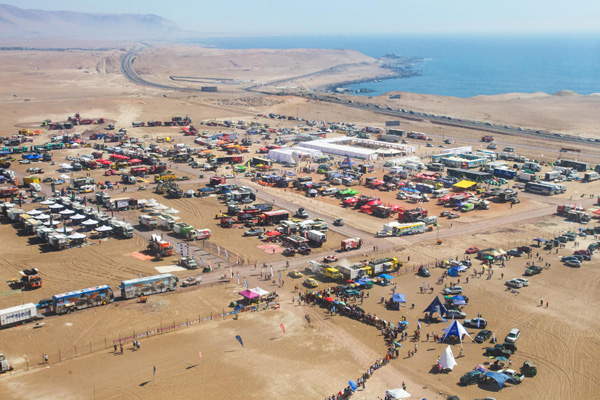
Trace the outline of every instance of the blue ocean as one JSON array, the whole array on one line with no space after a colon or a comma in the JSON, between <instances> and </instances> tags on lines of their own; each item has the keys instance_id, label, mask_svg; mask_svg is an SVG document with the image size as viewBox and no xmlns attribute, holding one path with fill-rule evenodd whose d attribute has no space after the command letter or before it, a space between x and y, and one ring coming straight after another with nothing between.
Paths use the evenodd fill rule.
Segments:
<instances>
[{"instance_id":1,"label":"blue ocean","mask_svg":"<svg viewBox=\"0 0 600 400\"><path fill-rule=\"evenodd\" d=\"M389 53L394 53L401 56L419 58L411 67L419 76L353 84L347 87L354 90L361 88L372 90L368 95L378 95L391 91L401 91L459 97L467 97L515 92L531 93L540 91L552 94L562 90L570 90L581 94L600 93L600 35L589 35L487 36L483 35L469 36L416 36L404 35L400 36L294 36L215 38L201 40L202 44L231 49L261 48L278 49L302 48L353 49L373 57L379 57Z\"/></svg>"}]
</instances>

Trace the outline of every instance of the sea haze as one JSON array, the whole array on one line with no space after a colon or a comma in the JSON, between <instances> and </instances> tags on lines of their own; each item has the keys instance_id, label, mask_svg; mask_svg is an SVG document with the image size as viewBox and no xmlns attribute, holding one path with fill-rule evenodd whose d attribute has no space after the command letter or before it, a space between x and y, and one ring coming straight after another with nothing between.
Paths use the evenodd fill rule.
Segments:
<instances>
[{"instance_id":1,"label":"sea haze","mask_svg":"<svg viewBox=\"0 0 600 400\"><path fill-rule=\"evenodd\" d=\"M474 35L470 36L298 36L219 38L201 40L201 43L221 48L236 49L258 48L283 49L298 48L353 49L373 57L379 57L388 53L424 59L412 67L422 75L408 78L383 80L379 82L359 83L348 87L354 90L364 88L372 90L368 95L379 95L389 91L402 91L460 97L518 92L529 93L541 91L552 94L561 90L571 90L580 94L600 93L600 36L555 35L519 36L515 35L497 36Z\"/></svg>"}]
</instances>

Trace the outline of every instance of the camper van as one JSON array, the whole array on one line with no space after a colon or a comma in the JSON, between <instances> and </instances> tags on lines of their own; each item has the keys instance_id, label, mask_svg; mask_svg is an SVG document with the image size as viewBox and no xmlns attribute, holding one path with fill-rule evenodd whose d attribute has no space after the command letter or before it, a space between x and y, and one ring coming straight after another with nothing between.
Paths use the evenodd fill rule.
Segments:
<instances>
[{"instance_id":1,"label":"camper van","mask_svg":"<svg viewBox=\"0 0 600 400\"><path fill-rule=\"evenodd\" d=\"M523 163L523 169L527 169L532 171L535 172L540 172L542 168L541 167L540 165L534 162L528 162L530 161Z\"/></svg>"}]
</instances>

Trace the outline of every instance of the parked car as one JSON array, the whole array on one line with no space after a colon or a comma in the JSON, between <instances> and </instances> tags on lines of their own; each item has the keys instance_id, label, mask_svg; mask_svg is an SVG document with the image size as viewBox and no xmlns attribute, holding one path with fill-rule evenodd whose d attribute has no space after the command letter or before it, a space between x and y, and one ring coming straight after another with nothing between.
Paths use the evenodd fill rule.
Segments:
<instances>
[{"instance_id":1,"label":"parked car","mask_svg":"<svg viewBox=\"0 0 600 400\"><path fill-rule=\"evenodd\" d=\"M512 249L507 251L507 255L515 257L521 257L522 255L524 253L516 249Z\"/></svg>"},{"instance_id":2,"label":"parked car","mask_svg":"<svg viewBox=\"0 0 600 400\"><path fill-rule=\"evenodd\" d=\"M485 328L487 326L487 322L485 318L477 317L479 318L468 319L463 322L463 325L471 327L481 328Z\"/></svg>"},{"instance_id":3,"label":"parked car","mask_svg":"<svg viewBox=\"0 0 600 400\"><path fill-rule=\"evenodd\" d=\"M291 271L287 274L292 278L301 278L303 276L302 273L296 270L292 270L294 271Z\"/></svg>"},{"instance_id":4,"label":"parked car","mask_svg":"<svg viewBox=\"0 0 600 400\"><path fill-rule=\"evenodd\" d=\"M201 277L189 277L182 281L181 286L184 287L192 286L197 285L201 283L202 279Z\"/></svg>"},{"instance_id":5,"label":"parked car","mask_svg":"<svg viewBox=\"0 0 600 400\"><path fill-rule=\"evenodd\" d=\"M566 266L579 268L582 265L580 261L578 260L572 259L574 260L569 260L565 262L565 264Z\"/></svg>"},{"instance_id":6,"label":"parked car","mask_svg":"<svg viewBox=\"0 0 600 400\"><path fill-rule=\"evenodd\" d=\"M291 247L288 247L284 249L282 253L285 256L294 256L296 252L296 250L295 249Z\"/></svg>"},{"instance_id":7,"label":"parked car","mask_svg":"<svg viewBox=\"0 0 600 400\"><path fill-rule=\"evenodd\" d=\"M298 254L307 255L311 253L311 248L307 246L302 246L297 249Z\"/></svg>"},{"instance_id":8,"label":"parked car","mask_svg":"<svg viewBox=\"0 0 600 400\"><path fill-rule=\"evenodd\" d=\"M430 272L426 267L422 266L420 266L418 270L418 275L424 277L431 277Z\"/></svg>"},{"instance_id":9,"label":"parked car","mask_svg":"<svg viewBox=\"0 0 600 400\"><path fill-rule=\"evenodd\" d=\"M517 345L516 347L515 343L506 342L502 344L501 343L501 347L506 350L510 351L514 354L517 350Z\"/></svg>"},{"instance_id":10,"label":"parked car","mask_svg":"<svg viewBox=\"0 0 600 400\"><path fill-rule=\"evenodd\" d=\"M515 370L509 369L504 369L506 370L502 370L498 371L498 372L508 376L509 378L509 382L517 384L523 381L525 376L519 373L518 374Z\"/></svg>"},{"instance_id":11,"label":"parked car","mask_svg":"<svg viewBox=\"0 0 600 400\"><path fill-rule=\"evenodd\" d=\"M476 247L473 247L475 246L469 248L464 252L467 254L474 254L480 251L480 249Z\"/></svg>"},{"instance_id":12,"label":"parked car","mask_svg":"<svg viewBox=\"0 0 600 400\"><path fill-rule=\"evenodd\" d=\"M37 309L44 309L50 307L51 307L52 303L53 303L52 299L42 299L36 305Z\"/></svg>"},{"instance_id":13,"label":"parked car","mask_svg":"<svg viewBox=\"0 0 600 400\"><path fill-rule=\"evenodd\" d=\"M525 275L528 276L529 276L542 273L542 268L538 266L531 266L525 270Z\"/></svg>"},{"instance_id":14,"label":"parked car","mask_svg":"<svg viewBox=\"0 0 600 400\"><path fill-rule=\"evenodd\" d=\"M443 291L444 294L456 294L454 295L460 294L463 292L463 288L460 286L451 286L453 287L445 288Z\"/></svg>"},{"instance_id":15,"label":"parked car","mask_svg":"<svg viewBox=\"0 0 600 400\"><path fill-rule=\"evenodd\" d=\"M520 282L513 279L514 280L507 280L505 283L505 285L511 288L522 288L523 286L524 285Z\"/></svg>"},{"instance_id":16,"label":"parked car","mask_svg":"<svg viewBox=\"0 0 600 400\"><path fill-rule=\"evenodd\" d=\"M529 280L524 278L515 278L514 281L518 281L519 282L525 287L525 286L529 286Z\"/></svg>"},{"instance_id":17,"label":"parked car","mask_svg":"<svg viewBox=\"0 0 600 400\"><path fill-rule=\"evenodd\" d=\"M506 337L505 341L510 343L514 343L520 336L520 330L516 328L513 328Z\"/></svg>"},{"instance_id":18,"label":"parked car","mask_svg":"<svg viewBox=\"0 0 600 400\"><path fill-rule=\"evenodd\" d=\"M474 340L477 343L482 343L488 341L492 336L492 332L488 330L483 329L477 334Z\"/></svg>"},{"instance_id":19,"label":"parked car","mask_svg":"<svg viewBox=\"0 0 600 400\"><path fill-rule=\"evenodd\" d=\"M489 347L485 349L485 355L488 356L500 357L501 356L506 358L510 357L512 353L508 350L503 349L500 344L499 344L494 347Z\"/></svg>"},{"instance_id":20,"label":"parked car","mask_svg":"<svg viewBox=\"0 0 600 400\"><path fill-rule=\"evenodd\" d=\"M466 313L463 312L459 310L453 309L448 309L446 313L446 318L462 319L466 318Z\"/></svg>"},{"instance_id":21,"label":"parked car","mask_svg":"<svg viewBox=\"0 0 600 400\"><path fill-rule=\"evenodd\" d=\"M528 253L528 254L532 252L532 248L529 246L521 246L516 249L524 253Z\"/></svg>"},{"instance_id":22,"label":"parked car","mask_svg":"<svg viewBox=\"0 0 600 400\"><path fill-rule=\"evenodd\" d=\"M318 287L318 283L315 279L307 277L307 279L306 277L303 283L305 285L312 288Z\"/></svg>"},{"instance_id":23,"label":"parked car","mask_svg":"<svg viewBox=\"0 0 600 400\"><path fill-rule=\"evenodd\" d=\"M460 384L467 386L468 385L475 384L479 382L483 379L484 373L478 370L472 370L474 371L470 371L463 375L460 379Z\"/></svg>"},{"instance_id":24,"label":"parked car","mask_svg":"<svg viewBox=\"0 0 600 400\"><path fill-rule=\"evenodd\" d=\"M259 228L254 228L244 232L244 236L258 236L263 233L263 230Z\"/></svg>"}]
</instances>

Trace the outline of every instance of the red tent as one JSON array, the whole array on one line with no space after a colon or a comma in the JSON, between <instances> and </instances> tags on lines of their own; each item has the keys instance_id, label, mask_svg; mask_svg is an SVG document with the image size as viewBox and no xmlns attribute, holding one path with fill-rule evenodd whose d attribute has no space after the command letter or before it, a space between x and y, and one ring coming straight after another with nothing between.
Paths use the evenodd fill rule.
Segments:
<instances>
[{"instance_id":1,"label":"red tent","mask_svg":"<svg viewBox=\"0 0 600 400\"><path fill-rule=\"evenodd\" d=\"M272 236L277 236L281 235L281 233L277 231L269 231L264 234L271 237Z\"/></svg>"},{"instance_id":2,"label":"red tent","mask_svg":"<svg viewBox=\"0 0 600 400\"><path fill-rule=\"evenodd\" d=\"M351 205L349 204L354 204L358 202L358 199L356 197L352 197L350 198L349 198L345 200L344 199L344 204Z\"/></svg>"},{"instance_id":3,"label":"red tent","mask_svg":"<svg viewBox=\"0 0 600 400\"><path fill-rule=\"evenodd\" d=\"M595 211L594 210L593 214L598 215L600 215L600 209L599 209Z\"/></svg>"},{"instance_id":4,"label":"red tent","mask_svg":"<svg viewBox=\"0 0 600 400\"><path fill-rule=\"evenodd\" d=\"M370 206L374 206L378 205L383 204L383 202L379 200L373 200L369 202L366 204Z\"/></svg>"},{"instance_id":5,"label":"red tent","mask_svg":"<svg viewBox=\"0 0 600 400\"><path fill-rule=\"evenodd\" d=\"M133 159L129 161L132 164L138 164L142 163L142 160L137 159Z\"/></svg>"},{"instance_id":6,"label":"red tent","mask_svg":"<svg viewBox=\"0 0 600 400\"><path fill-rule=\"evenodd\" d=\"M360 207L360 212L370 214L371 212L371 206L367 205L364 205Z\"/></svg>"}]
</instances>

